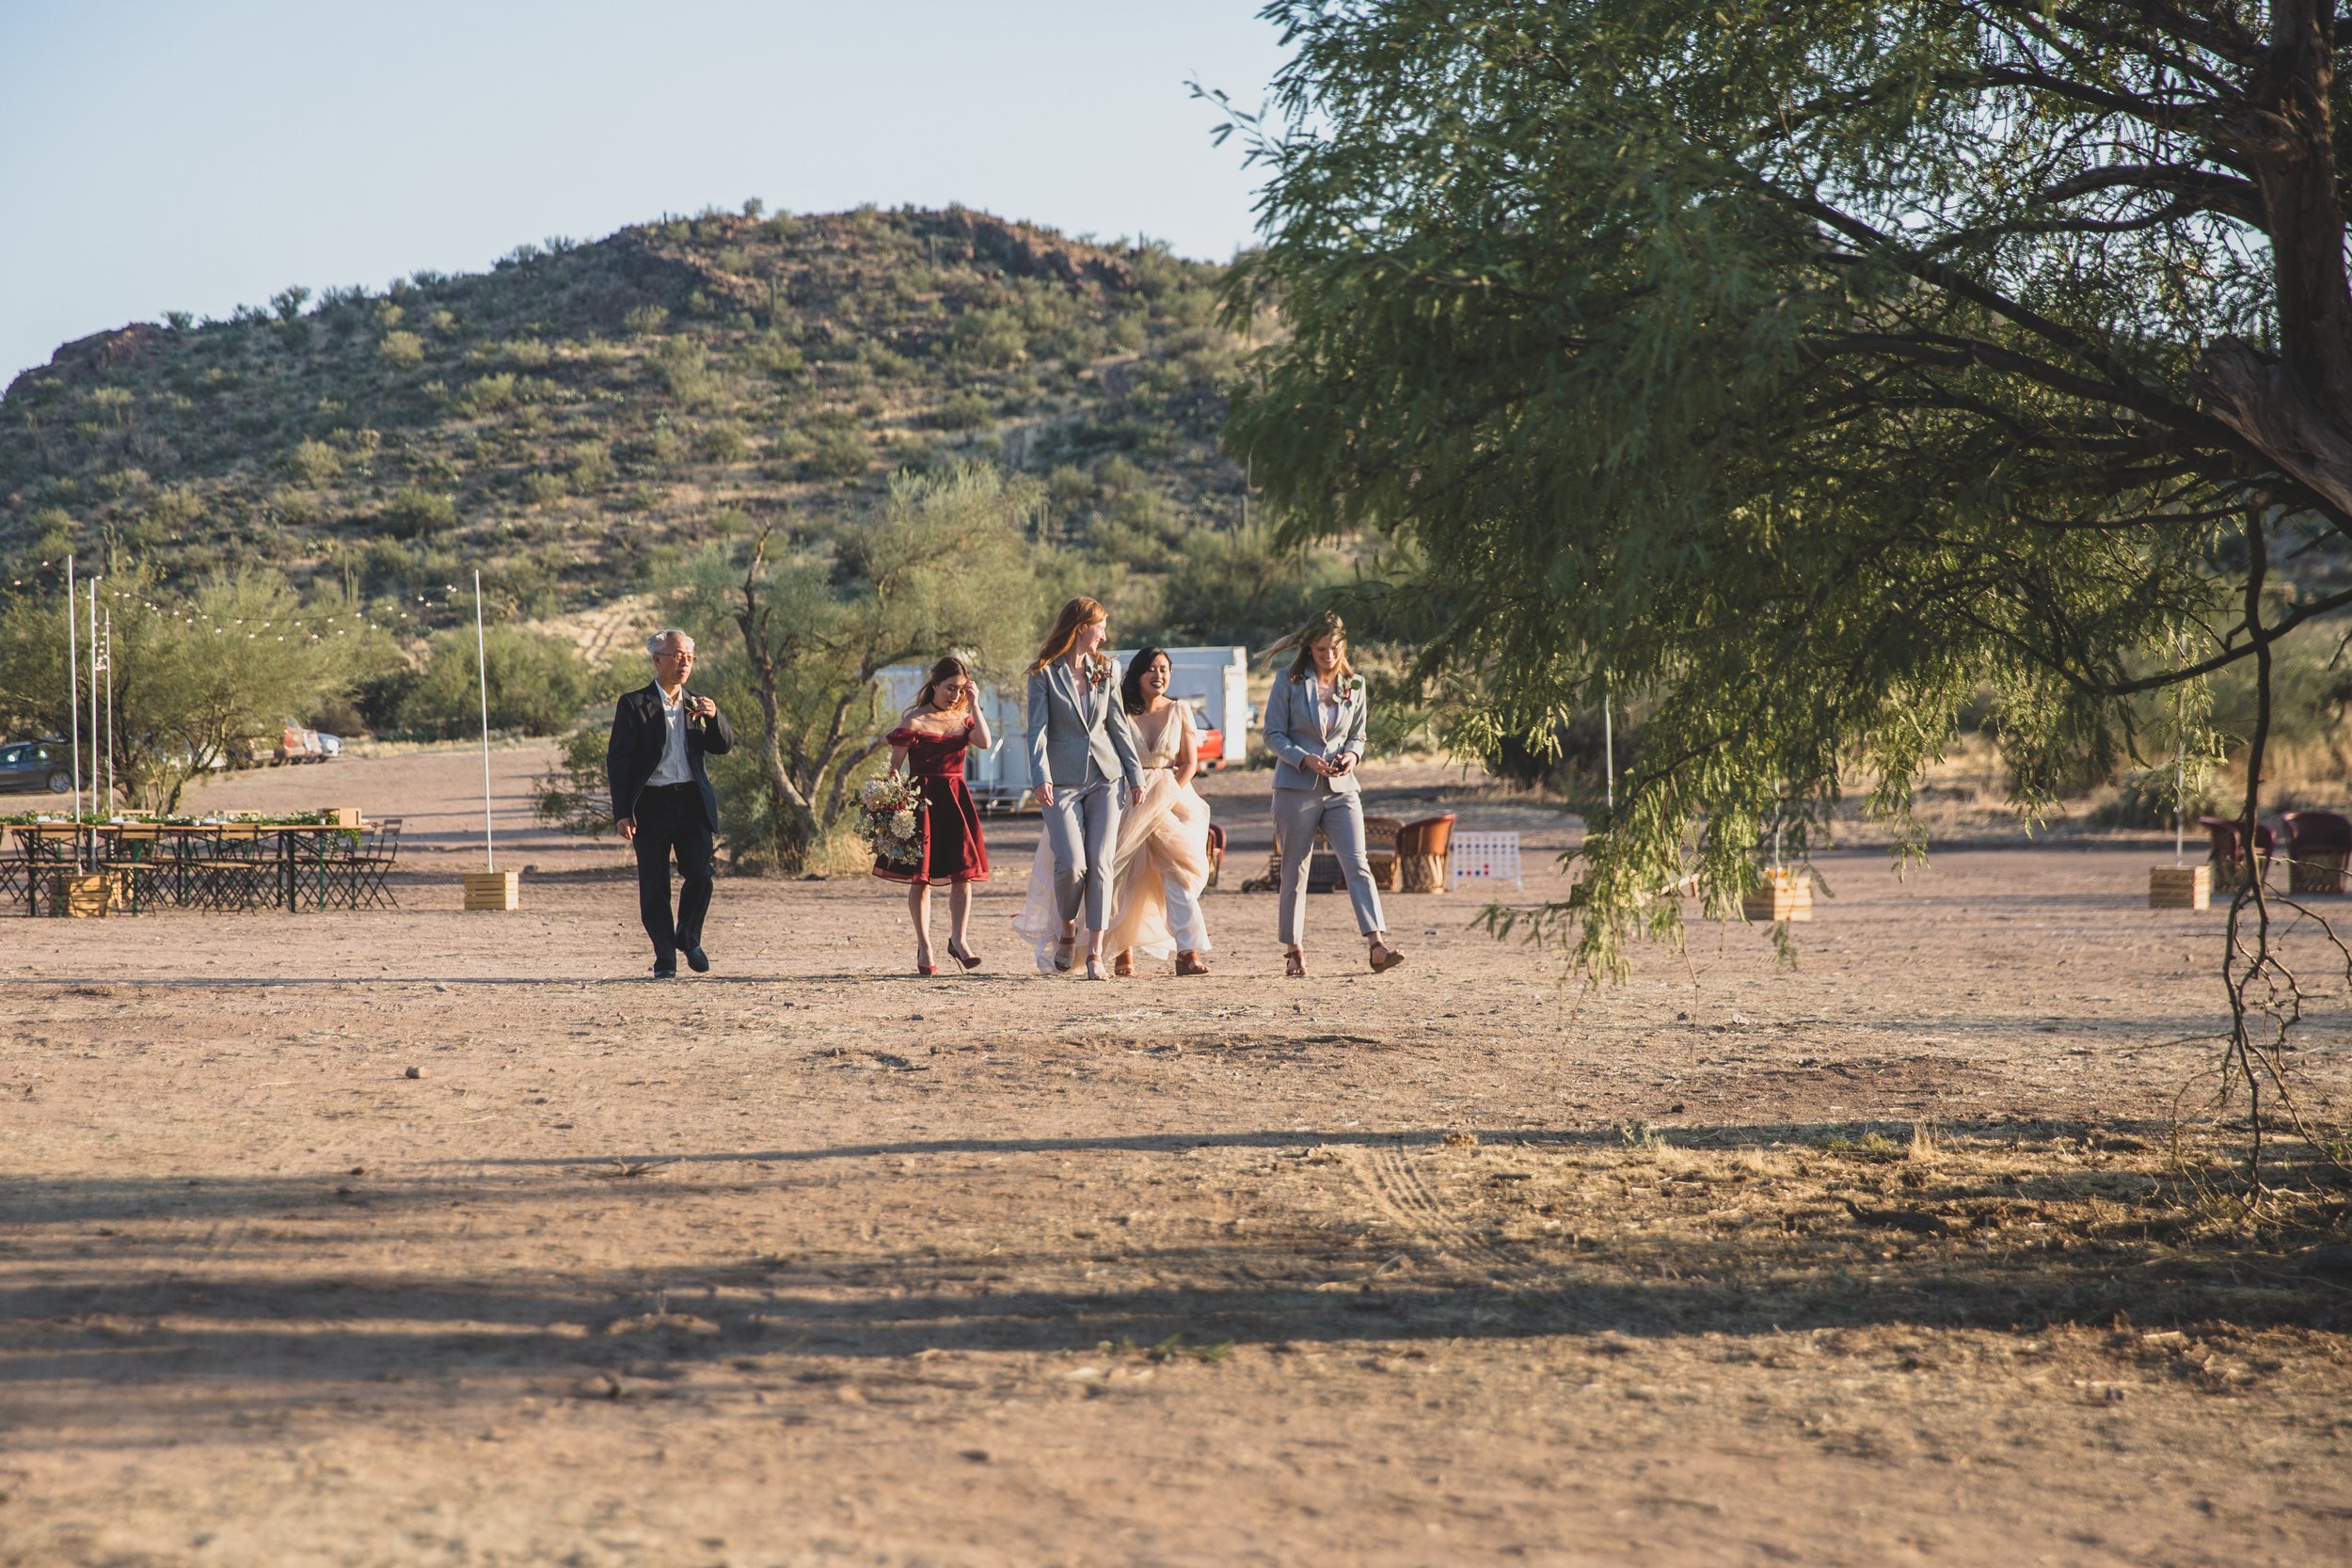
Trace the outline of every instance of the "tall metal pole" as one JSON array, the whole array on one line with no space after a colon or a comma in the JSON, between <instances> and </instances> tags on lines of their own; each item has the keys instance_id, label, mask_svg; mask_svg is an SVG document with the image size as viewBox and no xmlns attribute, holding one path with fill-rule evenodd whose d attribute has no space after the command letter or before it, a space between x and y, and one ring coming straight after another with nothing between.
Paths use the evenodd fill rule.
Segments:
<instances>
[{"instance_id":1,"label":"tall metal pole","mask_svg":"<svg viewBox=\"0 0 2352 1568\"><path fill-rule=\"evenodd\" d=\"M1614 799L1613 788L1613 738L1612 706L1608 685L1604 680L1603 705L1605 783L1607 805L1613 811Z\"/></svg>"},{"instance_id":2,"label":"tall metal pole","mask_svg":"<svg viewBox=\"0 0 2352 1568\"><path fill-rule=\"evenodd\" d=\"M486 645L483 628L482 599L478 568L474 573L474 593L477 615L477 662L481 706L485 798L485 871L495 871L495 861L492 830L490 757L486 693Z\"/></svg>"},{"instance_id":3,"label":"tall metal pole","mask_svg":"<svg viewBox=\"0 0 2352 1568\"><path fill-rule=\"evenodd\" d=\"M113 767L114 710L112 685L111 608L105 613L103 644L104 661L103 667L107 675L105 686L105 775L108 800L111 805L115 796L115 782Z\"/></svg>"},{"instance_id":4,"label":"tall metal pole","mask_svg":"<svg viewBox=\"0 0 2352 1568\"><path fill-rule=\"evenodd\" d=\"M78 826L81 816L81 795L79 710L80 689L79 684L77 607L75 601L74 558L70 552L67 561L67 591L69 631L69 707L71 719L71 749L73 789L73 815L77 827L72 836L77 874L82 870L82 847Z\"/></svg>"},{"instance_id":5,"label":"tall metal pole","mask_svg":"<svg viewBox=\"0 0 2352 1568\"><path fill-rule=\"evenodd\" d=\"M99 795L101 771L97 751L100 741L100 678L103 669L98 641L98 612L95 594L98 578L94 577L87 581L88 608L88 630L92 683L90 692L91 740L93 751L90 784L92 798L91 814L94 820L111 808L111 800L102 802ZM95 826L91 829L94 862L96 849Z\"/></svg>"}]
</instances>

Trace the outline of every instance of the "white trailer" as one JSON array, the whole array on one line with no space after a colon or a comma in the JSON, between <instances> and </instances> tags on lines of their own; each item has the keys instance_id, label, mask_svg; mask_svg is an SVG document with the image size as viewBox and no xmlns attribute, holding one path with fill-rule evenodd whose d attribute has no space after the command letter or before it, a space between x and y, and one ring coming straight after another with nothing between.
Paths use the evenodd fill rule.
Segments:
<instances>
[{"instance_id":1,"label":"white trailer","mask_svg":"<svg viewBox=\"0 0 2352 1568\"><path fill-rule=\"evenodd\" d=\"M1167 649L1171 664L1170 698L1190 703L1201 726L1219 732L1223 754L1207 765L1217 768L1247 756L1247 736L1256 714L1247 696L1247 649L1236 645ZM1024 692L1019 689L1008 689L981 681L980 706L996 744L990 752L967 754L966 778L977 801L987 809L1010 810L1025 802L1032 784L1025 742ZM930 669L929 664L907 663L886 667L877 676L890 722L913 701ZM1135 649L1113 653L1121 674Z\"/></svg>"}]
</instances>

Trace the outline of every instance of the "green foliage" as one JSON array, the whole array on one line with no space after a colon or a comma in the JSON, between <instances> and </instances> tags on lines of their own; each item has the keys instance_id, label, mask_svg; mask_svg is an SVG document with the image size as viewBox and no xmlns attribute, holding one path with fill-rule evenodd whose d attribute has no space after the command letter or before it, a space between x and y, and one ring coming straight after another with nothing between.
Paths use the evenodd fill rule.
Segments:
<instances>
[{"instance_id":1,"label":"green foliage","mask_svg":"<svg viewBox=\"0 0 2352 1568\"><path fill-rule=\"evenodd\" d=\"M446 531L454 525L456 515L454 499L450 496L415 488L405 488L392 495L385 509L384 517L386 528L395 538L431 538Z\"/></svg>"},{"instance_id":2,"label":"green foliage","mask_svg":"<svg viewBox=\"0 0 2352 1568\"><path fill-rule=\"evenodd\" d=\"M489 725L492 729L533 735L560 734L577 722L589 692L590 671L571 644L559 638L501 626L487 628L483 641L486 659L479 661L471 627L453 628L434 635L419 678L402 694L397 716L397 729L418 738L456 738L479 734L482 722L481 671L486 669Z\"/></svg>"},{"instance_id":3,"label":"green foliage","mask_svg":"<svg viewBox=\"0 0 2352 1568\"><path fill-rule=\"evenodd\" d=\"M1629 933L1674 934L1680 902L1654 896L1692 869L1719 913L1753 882L1759 836L1782 823L1799 852L1856 765L1882 782L1868 805L1915 841L1909 792L1981 690L2029 812L2074 768L2104 775L2130 747L2135 690L2184 678L2180 653L2226 665L2308 616L2350 600L2338 586L2243 620L2290 538L2322 541L2305 573L2324 578L2352 512L2309 448L2280 438L2296 385L2325 402L2303 430L2352 429L2352 307L2343 294L2341 199L2304 221L2255 194L2346 119L2343 77L2296 133L2256 147L2231 118L2311 86L2310 61L2245 40L2235 20L2182 22L2168 8L2022 9L1983 0L1702 8L1645 0L1553 7L1410 0L1372 8L1278 0L1266 13L1292 40L1271 120L1233 119L1264 171L1268 245L1231 280L1232 322L1278 303L1290 336L1260 354L1262 379L1227 431L1298 538L1376 529L1410 548L1404 605L1427 650L1419 673L1452 683L1455 740L1486 749L1540 737L1609 689L1656 701L1575 896L1536 922L1574 926L1581 961L1607 972ZM2274 285L2312 256L2321 280L2295 294Z\"/></svg>"},{"instance_id":4,"label":"green foliage","mask_svg":"<svg viewBox=\"0 0 2352 1568\"><path fill-rule=\"evenodd\" d=\"M348 689L356 673L385 652L386 641L341 605L301 603L282 576L261 570L208 579L184 594L170 592L143 564L125 562L100 583L100 605L111 613L115 776L126 798L152 810L174 810L187 780L230 754L232 744L311 717ZM0 600L0 732L69 734L72 722L61 596L46 584ZM95 777L92 756L84 756L85 777Z\"/></svg>"},{"instance_id":5,"label":"green foliage","mask_svg":"<svg viewBox=\"0 0 2352 1568\"><path fill-rule=\"evenodd\" d=\"M1022 520L1034 504L1032 485L968 467L936 477L896 477L883 502L867 514L839 514L816 533L788 542L765 533L746 546L707 547L684 566L672 595L674 623L701 630L696 683L716 692L743 737L736 752L713 761L731 854L746 864L797 872L846 808L858 770L873 764L897 716L882 705L875 676L885 666L957 649L1009 679L1041 628L1050 590L1040 554L1023 534Z\"/></svg>"},{"instance_id":6,"label":"green foliage","mask_svg":"<svg viewBox=\"0 0 2352 1568\"><path fill-rule=\"evenodd\" d=\"M332 446L317 440L305 439L296 445L288 460L288 467L303 482L313 484L322 484L335 478L342 468L342 454Z\"/></svg>"},{"instance_id":7,"label":"green foliage","mask_svg":"<svg viewBox=\"0 0 2352 1568\"><path fill-rule=\"evenodd\" d=\"M730 506L803 537L874 510L896 468L943 474L970 460L1036 474L1123 452L1145 471L1025 524L1096 558L1087 587L1119 591L1130 623L1183 562L1184 537L1237 520L1240 470L1216 445L1240 340L1203 325L1219 271L1156 252L1137 255L977 214L908 210L769 219L721 213L627 230L584 245L547 241L476 277L421 272L382 293L339 288L303 301L290 325L283 301L198 330L150 331L134 354L74 357L18 378L0 411L0 558L12 564L110 548L139 554L173 580L192 581L229 563L270 564L301 588L344 576L391 593L445 585L458 562L505 575L548 613L585 609L601 584L635 584L706 541L705 519ZM415 610L427 631L451 616L437 597ZM1134 354L1099 369L1116 335Z\"/></svg>"},{"instance_id":8,"label":"green foliage","mask_svg":"<svg viewBox=\"0 0 2352 1568\"><path fill-rule=\"evenodd\" d=\"M1283 547L1265 526L1254 525L1247 531L1201 531L1185 537L1182 569L1168 577L1153 638L1161 642L1237 641L1258 648L1298 627L1351 577L1343 563L1327 549Z\"/></svg>"},{"instance_id":9,"label":"green foliage","mask_svg":"<svg viewBox=\"0 0 2352 1568\"><path fill-rule=\"evenodd\" d=\"M870 465L872 453L866 437L855 429L829 427L815 433L805 465L810 472L819 478L841 479L862 475Z\"/></svg>"}]
</instances>

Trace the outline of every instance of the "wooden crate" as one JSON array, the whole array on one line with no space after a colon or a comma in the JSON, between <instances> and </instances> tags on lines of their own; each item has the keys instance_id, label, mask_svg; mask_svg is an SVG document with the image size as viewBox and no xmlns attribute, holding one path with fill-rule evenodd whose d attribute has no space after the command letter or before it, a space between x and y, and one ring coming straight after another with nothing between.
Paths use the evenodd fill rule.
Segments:
<instances>
[{"instance_id":1,"label":"wooden crate","mask_svg":"<svg viewBox=\"0 0 2352 1568\"><path fill-rule=\"evenodd\" d=\"M519 908L518 873L513 870L502 872L464 873L464 910L469 911L514 911Z\"/></svg>"},{"instance_id":2,"label":"wooden crate","mask_svg":"<svg viewBox=\"0 0 2352 1568\"><path fill-rule=\"evenodd\" d=\"M322 814L327 825L344 828L357 828L363 825L360 808L338 807L334 808L325 808Z\"/></svg>"},{"instance_id":3,"label":"wooden crate","mask_svg":"<svg viewBox=\"0 0 2352 1568\"><path fill-rule=\"evenodd\" d=\"M1765 872L1763 884L1743 896L1742 909L1747 919L1754 923L1809 922L1812 917L1812 892L1809 873L1801 871L1774 870Z\"/></svg>"},{"instance_id":4,"label":"wooden crate","mask_svg":"<svg viewBox=\"0 0 2352 1568\"><path fill-rule=\"evenodd\" d=\"M118 901L119 892L117 877L103 873L83 874L62 872L56 875L52 912L68 918L102 918L109 915Z\"/></svg>"},{"instance_id":5,"label":"wooden crate","mask_svg":"<svg viewBox=\"0 0 2352 1568\"><path fill-rule=\"evenodd\" d=\"M2211 865L2201 863L2188 866L2158 866L2151 868L2149 879L2149 908L2205 910L2210 907L2212 885Z\"/></svg>"}]
</instances>

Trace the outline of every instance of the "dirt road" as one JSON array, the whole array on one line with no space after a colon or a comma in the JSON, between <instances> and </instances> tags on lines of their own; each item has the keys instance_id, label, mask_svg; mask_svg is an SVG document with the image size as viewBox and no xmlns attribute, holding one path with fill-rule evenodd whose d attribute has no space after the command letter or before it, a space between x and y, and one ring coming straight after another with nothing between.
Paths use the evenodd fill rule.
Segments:
<instances>
[{"instance_id":1,"label":"dirt road","mask_svg":"<svg viewBox=\"0 0 2352 1568\"><path fill-rule=\"evenodd\" d=\"M1268 896L1211 893L1215 974L1093 985L1025 973L1008 928L1035 821L991 824L1000 877L980 900L977 974L916 980L895 889L723 879L709 933L715 974L650 983L618 852L527 832L510 810L544 752L494 755L526 901L507 916L457 912L481 757L435 752L227 780L203 804L354 804L405 819L414 854L397 912L0 923L0 1564L795 1565L1279 1563L2327 1564L2352 1561L2352 1264L2342 1243L2232 1237L2166 1176L2165 1116L2211 1047L2218 917L2147 911L2143 848L1953 850L1904 882L1874 853L1828 859L1831 890L1788 968L1760 929L1704 929L1600 995L1561 986L1553 960L1472 929L1472 897L1392 897L1403 971L1362 974L1340 897L1314 899L1316 976L1282 980ZM1435 774L1374 770L1384 803L1438 800L1556 850L1574 822ZM2304 1062L2312 1103L2333 1113L2352 1092L2340 996ZM1260 773L1214 786L1239 868L1265 844ZM1519 900L1563 890L1539 852Z\"/></svg>"}]
</instances>

